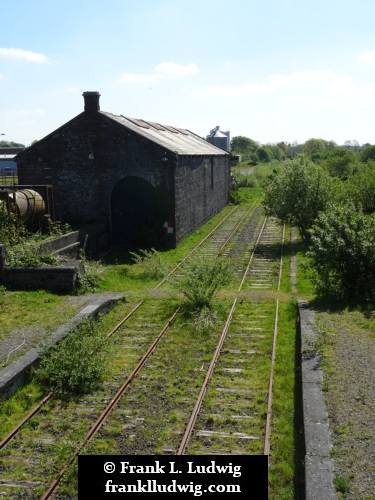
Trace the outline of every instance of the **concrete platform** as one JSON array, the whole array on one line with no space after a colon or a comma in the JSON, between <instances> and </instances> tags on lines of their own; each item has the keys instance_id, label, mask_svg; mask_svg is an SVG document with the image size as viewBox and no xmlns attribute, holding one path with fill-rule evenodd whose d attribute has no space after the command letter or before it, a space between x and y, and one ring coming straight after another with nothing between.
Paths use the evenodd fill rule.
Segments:
<instances>
[{"instance_id":1,"label":"concrete platform","mask_svg":"<svg viewBox=\"0 0 375 500\"><path fill-rule=\"evenodd\" d=\"M323 376L320 366L319 354L314 349L317 339L314 314L307 301L299 300L298 305L300 322L301 346L302 390L304 428L306 453L305 458L305 500L332 500L337 499L336 491L333 483L334 475L333 463L330 456L331 444L328 419L328 415L325 406L322 388Z\"/></svg>"}]
</instances>

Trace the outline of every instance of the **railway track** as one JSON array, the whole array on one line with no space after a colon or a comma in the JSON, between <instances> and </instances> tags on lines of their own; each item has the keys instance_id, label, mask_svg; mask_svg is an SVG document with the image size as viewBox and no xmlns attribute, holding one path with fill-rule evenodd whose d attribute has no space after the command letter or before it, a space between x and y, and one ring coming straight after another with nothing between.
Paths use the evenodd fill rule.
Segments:
<instances>
[{"instance_id":1,"label":"railway track","mask_svg":"<svg viewBox=\"0 0 375 500\"><path fill-rule=\"evenodd\" d=\"M146 308L138 304L112 332L116 345L116 357L113 361L113 367L121 367L103 387L102 392L75 402L73 407L62 408L59 404L52 404L50 409L45 408L32 418L31 427L38 428L38 443L33 441L30 430L25 424L4 444L3 457L7 457L7 467L13 467L14 477L27 477L28 479L14 479L0 486L10 491L21 490L26 487L45 491L43 498L50 498L71 463L90 441L90 453L116 452L121 454L154 453L175 453L192 405L206 377L206 368L217 339L214 334L204 347L181 335L181 322L175 321L177 314L176 310L164 326L154 321L160 314L148 308L159 306L154 303ZM216 368L215 375L218 385L215 395L218 405L229 403L224 418L233 422L245 432L244 423L254 424L258 414L264 416L264 410L255 410L253 415L230 414L230 399L227 395L236 394L231 387L223 387L225 378L238 387L241 373L246 375L248 379L252 369L256 369L256 353L262 343L269 345L268 326L250 326L254 321L247 305L237 301L227 329L225 347L220 356L220 365ZM249 254L249 233L253 236L258 225L257 216L249 217L254 207L236 211L236 217L229 217L216 228L220 233L213 232L198 246L199 250L214 255L222 253L237 261L238 273L245 267L241 247ZM272 238L271 223L263 227L264 239L263 245L257 244L250 258L252 263L266 259L272 266L268 268L263 267L264 273L270 280L268 286L263 278L259 278L261 266L256 273L258 281L250 282L251 267L245 269L246 278L239 288L251 290L259 289L259 285L273 287L276 279L270 270L277 260L271 253L278 245ZM212 424L218 422L222 428L222 416L211 412L205 401L193 434L193 440L189 441L189 453L201 453L211 440L225 439L225 430L215 431ZM247 447L228 447L228 439L221 449L237 453L258 453L264 431L259 429L258 433L252 432L252 439L247 439ZM71 455L46 491L45 466L54 473L64 460L51 462L49 457ZM22 455L29 456L25 451L27 444L37 449L41 460L23 460ZM174 359L175 371L156 377L163 369L167 357ZM142 409L149 398L153 403L153 414L143 416ZM256 321L269 318L269 311L261 309L264 305L259 304ZM171 418L176 424L170 434L160 427ZM156 339L163 339L156 353L150 358L155 349L146 354ZM179 360L184 354L192 360L182 371ZM71 422L70 431L59 430L60 421ZM244 398L239 407L248 408L248 389L244 389ZM186 386L188 381L190 386L187 392L179 395L179 386ZM242 345L249 342L250 348L236 347L235 340ZM272 349L266 347L267 357L272 359ZM205 429L203 424L206 418L210 428ZM163 336L167 330L173 330L168 336ZM124 395L132 381L132 389ZM117 390L120 385L125 387L125 391ZM161 300L159 305L162 309L165 305ZM246 440L237 435L237 441ZM269 374L270 366L263 369ZM107 412L108 404L113 407ZM241 391L237 391L236 400ZM233 359L237 360L234 367ZM223 398L220 404L220 394Z\"/></svg>"},{"instance_id":2,"label":"railway track","mask_svg":"<svg viewBox=\"0 0 375 500\"><path fill-rule=\"evenodd\" d=\"M177 453L221 455L240 454L270 454L270 433L272 406L272 393L277 333L278 299L275 304L271 301L253 297L249 299L234 300L203 384L183 436ZM238 291L244 288L255 290L263 289L279 291L282 267L282 246L285 232L280 233L280 228L272 219L264 221Z\"/></svg>"}]
</instances>

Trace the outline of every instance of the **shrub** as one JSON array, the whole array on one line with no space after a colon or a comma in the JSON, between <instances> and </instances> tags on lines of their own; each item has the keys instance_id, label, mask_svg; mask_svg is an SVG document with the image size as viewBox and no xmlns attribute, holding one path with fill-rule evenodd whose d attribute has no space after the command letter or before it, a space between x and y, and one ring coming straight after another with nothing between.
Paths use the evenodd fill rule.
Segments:
<instances>
[{"instance_id":1,"label":"shrub","mask_svg":"<svg viewBox=\"0 0 375 500\"><path fill-rule=\"evenodd\" d=\"M359 296L370 297L375 297L375 215L365 216L362 211L351 202L337 206L331 205L326 212L320 214L311 230L311 243L308 254L312 259L312 264L318 275L316 283L319 293L331 293L341 297Z\"/></svg>"},{"instance_id":2,"label":"shrub","mask_svg":"<svg viewBox=\"0 0 375 500\"><path fill-rule=\"evenodd\" d=\"M8 211L5 203L0 201L0 232L1 238L0 242L4 244L10 245L14 245L23 242L27 237L28 233L23 223L19 219L15 211L13 210Z\"/></svg>"},{"instance_id":3,"label":"shrub","mask_svg":"<svg viewBox=\"0 0 375 500\"><path fill-rule=\"evenodd\" d=\"M196 257L185 267L183 276L173 281L173 287L183 294L185 298L185 310L193 314L199 311L208 310L212 309L212 303L215 296L221 287L229 281L229 270L228 261L223 258L212 258L202 255Z\"/></svg>"},{"instance_id":4,"label":"shrub","mask_svg":"<svg viewBox=\"0 0 375 500\"><path fill-rule=\"evenodd\" d=\"M39 242L33 241L32 239L7 248L7 265L10 267L30 267L51 266L59 264L59 259L53 254L51 252L47 253L39 253Z\"/></svg>"},{"instance_id":5,"label":"shrub","mask_svg":"<svg viewBox=\"0 0 375 500\"><path fill-rule=\"evenodd\" d=\"M66 223L62 223L61 221L52 221L51 217L48 213L47 215L46 213L45 218L47 225L47 231L49 235L56 238L65 234L69 233L72 229L70 225Z\"/></svg>"},{"instance_id":6,"label":"shrub","mask_svg":"<svg viewBox=\"0 0 375 500\"><path fill-rule=\"evenodd\" d=\"M353 199L355 203L362 206L362 210L366 213L375 213L375 160L370 160L365 164L359 164L353 171L349 177L346 184L348 195Z\"/></svg>"},{"instance_id":7,"label":"shrub","mask_svg":"<svg viewBox=\"0 0 375 500\"><path fill-rule=\"evenodd\" d=\"M35 378L38 383L48 390L53 390L59 397L66 397L70 395L87 393L97 388L104 376L108 363L108 345L105 341L105 334L101 332L98 324L87 319L67 335L60 343L45 347L41 355L41 361L35 373Z\"/></svg>"},{"instance_id":8,"label":"shrub","mask_svg":"<svg viewBox=\"0 0 375 500\"><path fill-rule=\"evenodd\" d=\"M103 280L103 276L104 268L99 262L95 262L84 259L85 273L82 275L78 272L77 277L75 295L82 295L86 293L91 293L97 291L100 285Z\"/></svg>"}]
</instances>

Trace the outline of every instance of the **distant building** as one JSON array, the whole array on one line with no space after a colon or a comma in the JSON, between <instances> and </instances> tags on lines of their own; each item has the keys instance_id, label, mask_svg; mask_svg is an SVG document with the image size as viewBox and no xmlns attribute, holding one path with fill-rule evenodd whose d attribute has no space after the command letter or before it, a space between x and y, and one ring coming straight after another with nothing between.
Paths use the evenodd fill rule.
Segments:
<instances>
[{"instance_id":1,"label":"distant building","mask_svg":"<svg viewBox=\"0 0 375 500\"><path fill-rule=\"evenodd\" d=\"M210 133L206 138L207 141L212 144L228 152L230 152L230 131L219 126L216 127L210 131Z\"/></svg>"},{"instance_id":2,"label":"distant building","mask_svg":"<svg viewBox=\"0 0 375 500\"><path fill-rule=\"evenodd\" d=\"M15 160L16 155L25 148L19 147L0 147L0 175L16 175L17 171L17 164Z\"/></svg>"},{"instance_id":3,"label":"distant building","mask_svg":"<svg viewBox=\"0 0 375 500\"><path fill-rule=\"evenodd\" d=\"M230 154L187 130L100 111L98 92L84 92L84 111L50 134L17 155L18 183L30 186L50 185L53 189L54 216L56 220L72 224L99 224L110 239L140 244L153 244L164 243L174 246L227 205L230 179Z\"/></svg>"}]
</instances>

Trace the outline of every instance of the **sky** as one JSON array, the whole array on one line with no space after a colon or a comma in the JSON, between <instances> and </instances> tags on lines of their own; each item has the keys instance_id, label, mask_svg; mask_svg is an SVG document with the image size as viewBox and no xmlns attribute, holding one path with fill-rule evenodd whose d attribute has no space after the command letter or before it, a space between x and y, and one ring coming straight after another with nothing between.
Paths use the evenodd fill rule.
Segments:
<instances>
[{"instance_id":1,"label":"sky","mask_svg":"<svg viewBox=\"0 0 375 500\"><path fill-rule=\"evenodd\" d=\"M83 111L83 91L99 91L101 110L187 129L205 138L216 125L229 130L231 137L244 136L264 144L281 142L302 143L311 138L321 138L341 145L348 141L356 141L360 144L375 144L375 2L370 0L130 0L3 0L1 4L0 51L0 135L0 139L30 145L32 141L41 139Z\"/></svg>"}]
</instances>

